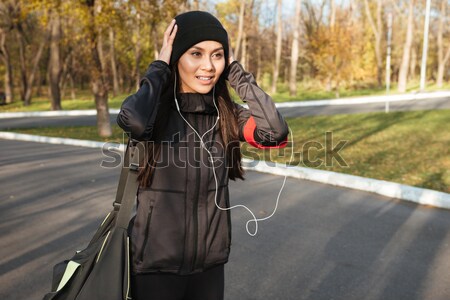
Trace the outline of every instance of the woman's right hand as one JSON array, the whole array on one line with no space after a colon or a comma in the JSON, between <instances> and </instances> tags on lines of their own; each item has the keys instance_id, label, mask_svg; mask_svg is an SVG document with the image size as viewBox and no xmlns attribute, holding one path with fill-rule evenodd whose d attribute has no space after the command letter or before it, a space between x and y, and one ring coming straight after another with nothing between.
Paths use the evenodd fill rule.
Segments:
<instances>
[{"instance_id":1,"label":"woman's right hand","mask_svg":"<svg viewBox=\"0 0 450 300\"><path fill-rule=\"evenodd\" d=\"M163 40L163 44L159 54L158 60L162 60L168 64L170 64L170 60L172 51L173 42L176 35L177 29L176 21L177 20L173 19L167 28L164 34Z\"/></svg>"}]
</instances>

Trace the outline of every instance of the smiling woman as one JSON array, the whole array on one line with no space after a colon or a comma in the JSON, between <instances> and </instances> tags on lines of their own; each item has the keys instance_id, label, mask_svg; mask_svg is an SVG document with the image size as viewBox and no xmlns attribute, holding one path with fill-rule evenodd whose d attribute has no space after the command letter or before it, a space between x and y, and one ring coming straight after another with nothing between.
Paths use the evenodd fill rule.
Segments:
<instances>
[{"instance_id":1,"label":"smiling woman","mask_svg":"<svg viewBox=\"0 0 450 300\"><path fill-rule=\"evenodd\" d=\"M221 23L208 12L194 11L178 15L170 24L165 33L159 59L151 64L141 82L141 86L137 93L126 98L118 116L118 125L134 139L147 142L147 156L139 174L140 187L137 196L137 212L129 226L132 262L132 299L201 300L222 300L224 296L224 264L228 261L231 243L231 223L228 187L228 180L243 179L240 141L246 141L259 148L284 146L288 131L287 124L277 110L270 96L258 87L253 76L249 73L234 59L229 47L228 36ZM232 101L227 86L227 81L241 99L248 103L248 109ZM258 222L255 216L251 221Z\"/></svg>"},{"instance_id":2,"label":"smiling woman","mask_svg":"<svg viewBox=\"0 0 450 300\"><path fill-rule=\"evenodd\" d=\"M204 94L209 92L217 82L225 67L224 49L220 43L215 41L205 41L195 45L183 54L180 58L178 64L178 70L181 81L180 84L180 91L184 93L199 93Z\"/></svg>"}]
</instances>

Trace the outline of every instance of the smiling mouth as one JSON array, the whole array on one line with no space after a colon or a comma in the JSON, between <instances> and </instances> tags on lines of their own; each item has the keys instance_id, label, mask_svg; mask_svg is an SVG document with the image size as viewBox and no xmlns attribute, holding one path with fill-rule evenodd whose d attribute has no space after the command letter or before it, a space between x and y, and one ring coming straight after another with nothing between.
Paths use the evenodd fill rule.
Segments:
<instances>
[{"instance_id":1,"label":"smiling mouth","mask_svg":"<svg viewBox=\"0 0 450 300\"><path fill-rule=\"evenodd\" d=\"M205 81L206 82L211 80L215 77L211 76L196 76L196 78L202 81Z\"/></svg>"}]
</instances>

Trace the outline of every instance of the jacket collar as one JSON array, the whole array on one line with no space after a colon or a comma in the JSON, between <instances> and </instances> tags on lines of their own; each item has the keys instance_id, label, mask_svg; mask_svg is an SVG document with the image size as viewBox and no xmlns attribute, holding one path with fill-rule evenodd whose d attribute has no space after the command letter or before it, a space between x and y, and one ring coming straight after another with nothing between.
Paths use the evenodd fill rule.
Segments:
<instances>
[{"instance_id":1,"label":"jacket collar","mask_svg":"<svg viewBox=\"0 0 450 300\"><path fill-rule=\"evenodd\" d=\"M177 95L177 97L180 109L182 112L193 113L198 113L213 114L217 111L213 103L213 96L211 92L207 94L191 93L181 93Z\"/></svg>"}]
</instances>

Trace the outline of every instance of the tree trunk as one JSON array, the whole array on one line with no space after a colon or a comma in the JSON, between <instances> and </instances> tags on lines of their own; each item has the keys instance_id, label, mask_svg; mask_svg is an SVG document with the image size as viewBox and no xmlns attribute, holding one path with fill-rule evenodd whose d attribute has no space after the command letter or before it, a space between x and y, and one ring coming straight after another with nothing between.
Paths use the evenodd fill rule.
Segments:
<instances>
[{"instance_id":1,"label":"tree trunk","mask_svg":"<svg viewBox=\"0 0 450 300\"><path fill-rule=\"evenodd\" d=\"M104 137L110 137L112 133L111 129L108 102L108 91L106 82L104 80L102 65L100 58L98 43L98 34L97 29L95 26L95 9L94 11L95 1L86 2L89 9L88 36L88 41L90 49L91 59L92 64L90 70L92 91L94 95L97 113L97 127L99 136Z\"/></svg>"},{"instance_id":2,"label":"tree trunk","mask_svg":"<svg viewBox=\"0 0 450 300\"><path fill-rule=\"evenodd\" d=\"M445 67L450 57L450 44L448 47L444 57L444 48L443 39L444 25L446 14L446 6L447 0L442 0L441 3L439 20L437 38L438 62L437 83L437 87L440 88L443 86L443 83Z\"/></svg>"},{"instance_id":3,"label":"tree trunk","mask_svg":"<svg viewBox=\"0 0 450 300\"><path fill-rule=\"evenodd\" d=\"M247 35L244 31L243 36L242 49L241 62L244 69L247 69L248 67L247 47Z\"/></svg>"},{"instance_id":4,"label":"tree trunk","mask_svg":"<svg viewBox=\"0 0 450 300\"><path fill-rule=\"evenodd\" d=\"M383 34L382 9L383 2L382 0L378 0L377 3L377 19L378 37L376 40L375 52L377 61L377 81L378 87L382 87L383 66L382 53L381 46L381 42Z\"/></svg>"},{"instance_id":5,"label":"tree trunk","mask_svg":"<svg viewBox=\"0 0 450 300\"><path fill-rule=\"evenodd\" d=\"M38 49L36 53L32 62L32 67L31 71L27 80L27 88L25 92L24 104L27 105L31 104L32 92L33 85L36 73L38 69L40 60L45 46L48 42L48 37L46 33L45 35L42 39Z\"/></svg>"},{"instance_id":6,"label":"tree trunk","mask_svg":"<svg viewBox=\"0 0 450 300\"><path fill-rule=\"evenodd\" d=\"M61 75L60 76L59 87L61 91L61 99L64 99L66 94L65 91L66 91L67 83L68 80L72 71L70 66L72 63L73 58L72 57L72 50L70 49L66 56L62 65Z\"/></svg>"},{"instance_id":7,"label":"tree trunk","mask_svg":"<svg viewBox=\"0 0 450 300\"><path fill-rule=\"evenodd\" d=\"M330 0L330 27L334 27L335 26L336 14L336 7L335 0Z\"/></svg>"},{"instance_id":8,"label":"tree trunk","mask_svg":"<svg viewBox=\"0 0 450 300\"><path fill-rule=\"evenodd\" d=\"M335 0L330 0L330 11L329 20L330 28L331 32L335 32L336 14L336 7ZM326 86L325 88L327 92L331 92L333 88L332 86L333 80L333 76L331 72L330 72L327 77L326 82ZM328 58L328 62L331 66L335 64L335 57L331 54Z\"/></svg>"},{"instance_id":9,"label":"tree trunk","mask_svg":"<svg viewBox=\"0 0 450 300\"><path fill-rule=\"evenodd\" d=\"M200 8L200 0L194 0L193 3L193 10L199 10Z\"/></svg>"},{"instance_id":10,"label":"tree trunk","mask_svg":"<svg viewBox=\"0 0 450 300\"><path fill-rule=\"evenodd\" d=\"M236 47L234 53L235 59L237 60L242 57L239 52L240 50L243 33L244 23L245 8L246 0L241 0L240 3L240 8L238 28L238 33L236 43Z\"/></svg>"},{"instance_id":11,"label":"tree trunk","mask_svg":"<svg viewBox=\"0 0 450 300\"><path fill-rule=\"evenodd\" d=\"M42 95L42 74L41 70L38 70L36 74L36 81L37 85L36 90L36 95L37 97L41 97Z\"/></svg>"},{"instance_id":12,"label":"tree trunk","mask_svg":"<svg viewBox=\"0 0 450 300\"><path fill-rule=\"evenodd\" d=\"M295 97L297 93L297 69L299 54L299 47L300 25L301 1L302 0L296 0L296 4L294 20L294 25L292 45L291 52L291 60L289 85L290 95Z\"/></svg>"},{"instance_id":13,"label":"tree trunk","mask_svg":"<svg viewBox=\"0 0 450 300\"><path fill-rule=\"evenodd\" d=\"M381 48L382 26L382 0L377 0L376 26L373 19L368 2L368 0L364 0L365 10L375 38L375 52L377 64L377 81L378 87L382 87L382 73L383 69L382 62Z\"/></svg>"},{"instance_id":14,"label":"tree trunk","mask_svg":"<svg viewBox=\"0 0 450 300\"><path fill-rule=\"evenodd\" d=\"M261 82L262 72L261 54L261 50L262 46L260 43L257 47L257 65L256 78L257 82Z\"/></svg>"},{"instance_id":15,"label":"tree trunk","mask_svg":"<svg viewBox=\"0 0 450 300\"><path fill-rule=\"evenodd\" d=\"M351 0L349 1L350 17L350 23L353 24L355 23L357 16L358 13L357 8L357 3L356 5L355 0Z\"/></svg>"},{"instance_id":16,"label":"tree trunk","mask_svg":"<svg viewBox=\"0 0 450 300\"><path fill-rule=\"evenodd\" d=\"M20 66L21 76L20 74L21 82L21 87L20 92L21 100L24 101L24 105L27 106L31 103L26 101L26 93L28 89L28 79L26 67L25 51L25 47L23 38L21 33L18 29L17 32L17 38L19 45L19 52Z\"/></svg>"},{"instance_id":17,"label":"tree trunk","mask_svg":"<svg viewBox=\"0 0 450 300\"><path fill-rule=\"evenodd\" d=\"M410 67L408 79L412 80L416 77L415 70L416 72L417 62L417 52L415 47L412 47L411 50Z\"/></svg>"},{"instance_id":18,"label":"tree trunk","mask_svg":"<svg viewBox=\"0 0 450 300\"><path fill-rule=\"evenodd\" d=\"M278 0L277 3L277 35L276 52L275 63L273 73L272 84L272 88L271 90L272 94L276 93L277 89L277 84L279 73L280 63L281 57L282 35L282 0Z\"/></svg>"},{"instance_id":19,"label":"tree trunk","mask_svg":"<svg viewBox=\"0 0 450 300\"><path fill-rule=\"evenodd\" d=\"M5 42L6 40L6 32L4 32L1 28L0 30L0 56L5 66L4 89L5 87L5 103L12 103L14 99L13 86L13 79L11 59L8 48L7 47Z\"/></svg>"},{"instance_id":20,"label":"tree trunk","mask_svg":"<svg viewBox=\"0 0 450 300\"><path fill-rule=\"evenodd\" d=\"M112 74L113 80L113 95L116 96L119 94L119 85L117 71L117 67L115 51L115 34L113 28L111 27L109 31L110 47L111 67Z\"/></svg>"},{"instance_id":21,"label":"tree trunk","mask_svg":"<svg viewBox=\"0 0 450 300\"><path fill-rule=\"evenodd\" d=\"M61 98L60 83L62 71L60 52L61 30L61 25L59 13L56 11L52 11L52 16L50 34L50 53L48 70L51 99L51 106L52 110L61 110Z\"/></svg>"},{"instance_id":22,"label":"tree trunk","mask_svg":"<svg viewBox=\"0 0 450 300\"><path fill-rule=\"evenodd\" d=\"M106 64L105 57L103 49L103 38L101 30L99 29L97 33L97 51L101 65L103 71L102 72L102 76L104 76L103 80L107 83L105 74L106 70Z\"/></svg>"},{"instance_id":23,"label":"tree trunk","mask_svg":"<svg viewBox=\"0 0 450 300\"><path fill-rule=\"evenodd\" d=\"M407 29L406 38L403 50L403 55L401 64L399 72L398 87L398 92L405 92L407 83L408 73L410 60L410 56L411 48L413 40L413 31L414 29L413 16L414 0L410 0L409 5L409 11L407 25Z\"/></svg>"},{"instance_id":24,"label":"tree trunk","mask_svg":"<svg viewBox=\"0 0 450 300\"><path fill-rule=\"evenodd\" d=\"M154 58L156 61L159 57L159 47L158 43L159 37L157 32L157 28L156 24L153 23L151 33L151 38L153 41L154 54Z\"/></svg>"},{"instance_id":25,"label":"tree trunk","mask_svg":"<svg viewBox=\"0 0 450 300\"><path fill-rule=\"evenodd\" d=\"M29 75L26 67L26 49L25 42L22 30L20 26L16 26L17 38L19 45L20 71L21 69L21 97L24 102L24 105L27 106L31 104L32 93L32 89L35 76L42 53L44 48L48 41L47 33L45 33L38 48L37 52L33 54L34 58L32 62L31 73L30 71Z\"/></svg>"},{"instance_id":26,"label":"tree trunk","mask_svg":"<svg viewBox=\"0 0 450 300\"><path fill-rule=\"evenodd\" d=\"M71 73L69 73L69 78L71 89L71 99L74 100L76 99L76 95L75 90L73 77Z\"/></svg>"},{"instance_id":27,"label":"tree trunk","mask_svg":"<svg viewBox=\"0 0 450 300\"><path fill-rule=\"evenodd\" d=\"M140 65L141 55L142 54L140 40L140 15L138 11L136 18L135 35L136 35L135 52L135 68L134 73L136 90L139 89L140 78L141 80L139 65Z\"/></svg>"},{"instance_id":28,"label":"tree trunk","mask_svg":"<svg viewBox=\"0 0 450 300\"><path fill-rule=\"evenodd\" d=\"M123 66L119 65L118 67L118 71L119 85L120 88L123 92L126 89L125 84L126 84L125 81L125 75L123 71Z\"/></svg>"},{"instance_id":29,"label":"tree trunk","mask_svg":"<svg viewBox=\"0 0 450 300\"><path fill-rule=\"evenodd\" d=\"M438 64L437 83L437 87L441 88L443 85L444 73L446 64L448 63L450 56L450 46L449 46L443 60Z\"/></svg>"}]
</instances>

